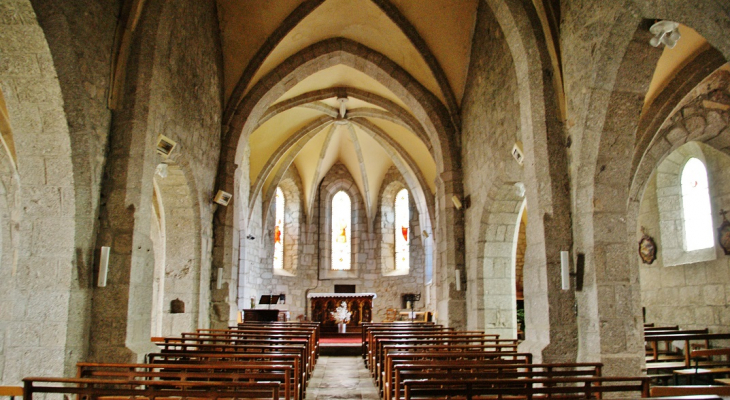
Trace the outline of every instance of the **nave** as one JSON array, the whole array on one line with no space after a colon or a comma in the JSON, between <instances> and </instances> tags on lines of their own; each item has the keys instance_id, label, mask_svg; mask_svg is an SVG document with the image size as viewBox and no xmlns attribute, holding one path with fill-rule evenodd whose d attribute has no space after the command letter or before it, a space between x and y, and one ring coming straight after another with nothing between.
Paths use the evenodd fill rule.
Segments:
<instances>
[{"instance_id":1,"label":"nave","mask_svg":"<svg viewBox=\"0 0 730 400\"><path fill-rule=\"evenodd\" d=\"M78 363L76 377L26 377L22 391L25 400L51 393L76 395L101 399L191 399L324 400L328 399L407 400L473 399L501 399L505 396L518 399L547 398L600 399L612 396L625 399L651 398L666 400L718 400L730 397L730 385L667 385L660 375L622 376L604 376L602 362L535 362L533 354L518 351L518 339L500 339L499 335L475 331L458 330L433 323L363 323L360 340L351 341L346 351L360 349L360 356L320 356L322 331L317 323L245 322L226 330L201 329L175 337L154 338L158 351L146 355L144 363ZM686 377L727 375L729 348L723 351L704 349L694 367L675 371ZM728 335L713 335L656 326L653 342L685 340L685 349L693 342L726 339ZM660 354L665 359L682 355L666 349ZM712 355L726 356L724 363L712 362ZM655 344L652 348L654 357L660 353Z\"/></svg>"},{"instance_id":2,"label":"nave","mask_svg":"<svg viewBox=\"0 0 730 400\"><path fill-rule=\"evenodd\" d=\"M304 400L379 400L378 392L367 370L364 366L360 357L356 356L321 356L318 360Z\"/></svg>"}]
</instances>

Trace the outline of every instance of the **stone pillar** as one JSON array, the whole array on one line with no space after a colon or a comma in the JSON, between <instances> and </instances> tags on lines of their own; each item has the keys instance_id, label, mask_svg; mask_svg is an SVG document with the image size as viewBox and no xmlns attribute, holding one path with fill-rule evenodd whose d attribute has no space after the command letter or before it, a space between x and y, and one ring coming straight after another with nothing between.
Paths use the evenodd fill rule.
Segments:
<instances>
[{"instance_id":1,"label":"stone pillar","mask_svg":"<svg viewBox=\"0 0 730 400\"><path fill-rule=\"evenodd\" d=\"M140 362L145 353L157 349L150 344L151 320L152 284L154 277L154 254L150 237L150 223L153 188L153 175L158 162L153 134L148 133L145 118L135 118L136 113L125 110L116 114L110 141L111 147L105 174L107 178L103 185L98 246L110 246L111 250L109 262L107 286L94 288L92 312L90 359L95 361Z\"/></svg>"},{"instance_id":2,"label":"stone pillar","mask_svg":"<svg viewBox=\"0 0 730 400\"><path fill-rule=\"evenodd\" d=\"M464 240L464 210L456 208L452 200L453 195L463 202L463 189L460 171L448 171L441 174L437 181L437 209L437 262L436 281L438 297L438 322L457 329L466 329L466 292L468 288L465 283L466 279ZM456 280L457 268L462 281L461 290L457 291Z\"/></svg>"},{"instance_id":3,"label":"stone pillar","mask_svg":"<svg viewBox=\"0 0 730 400\"><path fill-rule=\"evenodd\" d=\"M210 321L211 328L218 329L226 328L236 321L238 290L240 242L240 215L247 215L248 203L248 189L251 185L248 181L248 167L243 171L232 162L235 158L236 148L229 147L223 147L222 151L229 154L221 154L221 165L215 190L224 190L234 195L230 202L226 207L218 205L214 215L212 269L215 277L221 267L223 275L221 288L217 289L215 284L211 281L211 298ZM246 163L248 159L247 153L243 158Z\"/></svg>"}]
</instances>

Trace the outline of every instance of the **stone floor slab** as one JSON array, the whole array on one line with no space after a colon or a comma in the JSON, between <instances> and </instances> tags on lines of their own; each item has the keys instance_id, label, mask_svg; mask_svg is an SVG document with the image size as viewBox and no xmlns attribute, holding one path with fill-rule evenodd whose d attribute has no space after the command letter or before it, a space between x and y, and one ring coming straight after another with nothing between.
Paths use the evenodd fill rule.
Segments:
<instances>
[{"instance_id":1,"label":"stone floor slab","mask_svg":"<svg viewBox=\"0 0 730 400\"><path fill-rule=\"evenodd\" d=\"M378 391L364 365L361 356L320 356L311 379L308 385L305 400L375 400L379 399Z\"/></svg>"}]
</instances>

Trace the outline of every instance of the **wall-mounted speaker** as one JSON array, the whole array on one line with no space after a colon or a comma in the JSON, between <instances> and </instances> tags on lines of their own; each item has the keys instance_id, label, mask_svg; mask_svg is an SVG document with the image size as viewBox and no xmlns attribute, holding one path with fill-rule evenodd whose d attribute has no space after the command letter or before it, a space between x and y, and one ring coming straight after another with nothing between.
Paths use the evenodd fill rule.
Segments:
<instances>
[{"instance_id":1,"label":"wall-mounted speaker","mask_svg":"<svg viewBox=\"0 0 730 400\"><path fill-rule=\"evenodd\" d=\"M177 143L173 140L169 138L164 135L160 134L157 141L156 145L156 149L159 154L167 158L172 152L176 146Z\"/></svg>"},{"instance_id":2,"label":"wall-mounted speaker","mask_svg":"<svg viewBox=\"0 0 730 400\"><path fill-rule=\"evenodd\" d=\"M561 282L562 290L570 290L570 279L569 281L570 274L569 251L560 251L561 265Z\"/></svg>"},{"instance_id":3,"label":"wall-mounted speaker","mask_svg":"<svg viewBox=\"0 0 730 400\"><path fill-rule=\"evenodd\" d=\"M97 286L100 287L107 287L108 263L109 263L110 247L106 246L101 247L100 257L99 270Z\"/></svg>"},{"instance_id":4,"label":"wall-mounted speaker","mask_svg":"<svg viewBox=\"0 0 730 400\"><path fill-rule=\"evenodd\" d=\"M522 147L522 143L518 141L514 145L511 151L513 158L517 161L519 165L523 165L524 161L524 155Z\"/></svg>"},{"instance_id":5,"label":"wall-mounted speaker","mask_svg":"<svg viewBox=\"0 0 730 400\"><path fill-rule=\"evenodd\" d=\"M229 193L219 189L213 200L214 202L223 206L227 206L232 198L232 194Z\"/></svg>"},{"instance_id":6,"label":"wall-mounted speaker","mask_svg":"<svg viewBox=\"0 0 730 400\"><path fill-rule=\"evenodd\" d=\"M582 291L584 278L585 262L585 254L581 253L578 253L576 263L576 291Z\"/></svg>"}]
</instances>

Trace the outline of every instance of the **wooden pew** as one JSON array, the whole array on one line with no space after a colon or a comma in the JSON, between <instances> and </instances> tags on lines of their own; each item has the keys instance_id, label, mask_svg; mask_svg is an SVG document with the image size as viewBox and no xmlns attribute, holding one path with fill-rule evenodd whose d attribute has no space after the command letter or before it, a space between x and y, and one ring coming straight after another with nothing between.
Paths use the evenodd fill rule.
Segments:
<instances>
[{"instance_id":1,"label":"wooden pew","mask_svg":"<svg viewBox=\"0 0 730 400\"><path fill-rule=\"evenodd\" d=\"M297 340L306 341L309 348L310 358L314 364L319 354L318 344L315 340L312 332L295 332L283 330L267 330L262 331L260 330L239 330L216 333L181 333L182 340L189 339L205 340L209 343L230 343L235 344L247 339L267 339L272 341L278 343L284 340Z\"/></svg>"},{"instance_id":2,"label":"wooden pew","mask_svg":"<svg viewBox=\"0 0 730 400\"><path fill-rule=\"evenodd\" d=\"M725 375L730 374L730 348L716 348L714 349L703 349L691 351L690 358L694 363L694 367L682 369L674 370L675 384L677 384L679 376L687 376L691 385L695 376L704 376ZM712 357L720 357L725 359L716 360Z\"/></svg>"},{"instance_id":3,"label":"wooden pew","mask_svg":"<svg viewBox=\"0 0 730 400\"><path fill-rule=\"evenodd\" d=\"M726 397L730 395L730 386L716 385L693 385L689 386L653 386L650 391L651 397L666 396L684 396L707 395L714 395Z\"/></svg>"},{"instance_id":4,"label":"wooden pew","mask_svg":"<svg viewBox=\"0 0 730 400\"><path fill-rule=\"evenodd\" d=\"M362 333L362 357L367 365L367 356L369 352L370 336L375 333L387 333L398 334L396 333L406 334L410 332L426 332L449 331L455 331L454 328L443 327L442 325L424 324L414 324L384 325L385 324L371 325L363 326Z\"/></svg>"},{"instance_id":5,"label":"wooden pew","mask_svg":"<svg viewBox=\"0 0 730 400\"><path fill-rule=\"evenodd\" d=\"M369 350L369 359L367 364L371 372L375 374L378 368L379 363L383 355L383 346L397 344L420 344L424 345L433 344L491 344L497 345L498 335L486 335L482 333L440 332L431 332L429 333L411 333L406 335L396 334L375 334L371 335ZM508 344L515 344L513 342Z\"/></svg>"},{"instance_id":6,"label":"wooden pew","mask_svg":"<svg viewBox=\"0 0 730 400\"><path fill-rule=\"evenodd\" d=\"M397 343L393 344L383 343L380 354L375 362L375 375L376 383L381 384L385 369L386 360L389 353L403 352L420 353L449 352L461 353L466 352L475 352L491 354L508 353L516 353L518 345L516 343L510 344L470 344L472 343L461 344L458 340L447 344L443 344L436 342L437 344L422 341L414 343Z\"/></svg>"},{"instance_id":7,"label":"wooden pew","mask_svg":"<svg viewBox=\"0 0 730 400\"><path fill-rule=\"evenodd\" d=\"M240 363L219 362L215 363L195 364L159 364L89 363L77 363L77 378L112 379L131 381L177 380L182 381L201 381L205 382L218 381L249 382L279 382L280 386L279 393L284 393L285 400L298 399L297 393L293 385L294 371L292 365L282 365L262 363Z\"/></svg>"},{"instance_id":8,"label":"wooden pew","mask_svg":"<svg viewBox=\"0 0 730 400\"><path fill-rule=\"evenodd\" d=\"M293 341L291 342L285 341L273 343L274 342L263 340L251 339L242 343L234 344L218 343L214 344L195 341L156 343L162 352L184 352L193 351L209 353L212 352L235 353L272 353L281 352L298 353L302 356L304 370L310 375L314 367L306 343Z\"/></svg>"},{"instance_id":9,"label":"wooden pew","mask_svg":"<svg viewBox=\"0 0 730 400\"><path fill-rule=\"evenodd\" d=\"M391 354L386 361L386 371L383 378L383 384L380 389L385 399L391 397L395 391L397 386L400 391L400 385L395 383L398 378L398 371L412 369L427 370L436 365L453 365L460 369L467 368L474 365L479 366L486 364L493 365L526 365L530 363L532 359L532 355L528 353L505 353L467 352L463 353L449 352L412 353L405 352L399 353Z\"/></svg>"},{"instance_id":10,"label":"wooden pew","mask_svg":"<svg viewBox=\"0 0 730 400\"><path fill-rule=\"evenodd\" d=\"M648 335L644 336L646 341L662 342L671 341L684 341L684 367L687 368L691 366L691 359L690 355L691 351L691 342L696 341L700 341L704 343L707 348L709 343L711 340L725 340L730 339L730 333L679 333L675 334L668 334ZM647 363L647 370L649 366Z\"/></svg>"},{"instance_id":11,"label":"wooden pew","mask_svg":"<svg viewBox=\"0 0 730 400\"><path fill-rule=\"evenodd\" d=\"M236 382L216 381L212 382L169 380L133 380L74 378L27 377L23 379L24 383L24 400L32 400L34 395L41 393L74 394L88 399L102 397L128 397L152 399L157 398L173 399L177 398L190 400L195 399L233 399L242 398L278 400L280 384L276 382Z\"/></svg>"},{"instance_id":12,"label":"wooden pew","mask_svg":"<svg viewBox=\"0 0 730 400\"><path fill-rule=\"evenodd\" d=\"M250 321L241 323L229 329L242 329L253 328L257 329L261 328L266 329L309 329L314 330L315 337L317 342L319 341L321 332L321 327L319 322L278 322Z\"/></svg>"},{"instance_id":13,"label":"wooden pew","mask_svg":"<svg viewBox=\"0 0 730 400\"><path fill-rule=\"evenodd\" d=\"M305 394L308 377L307 372L303 365L301 352L263 352L255 353L251 352L245 353L219 352L208 353L200 351L189 351L183 352L148 353L146 357L148 363L181 364L187 364L196 363L207 364L213 362L230 362L234 363L249 362L254 363L267 362L293 366L295 377L293 384L298 389L299 399L303 399Z\"/></svg>"},{"instance_id":14,"label":"wooden pew","mask_svg":"<svg viewBox=\"0 0 730 400\"><path fill-rule=\"evenodd\" d=\"M656 337L664 337L676 335L701 334L705 334L709 333L707 328L703 329L687 330L674 330L670 329L666 330L656 330L645 332L645 342L651 347L650 354L646 362L660 362L660 357L659 342L665 342L665 349L664 353L666 354L670 353L671 344L672 340L655 340ZM708 341L705 341L705 347L709 346Z\"/></svg>"},{"instance_id":15,"label":"wooden pew","mask_svg":"<svg viewBox=\"0 0 730 400\"><path fill-rule=\"evenodd\" d=\"M8 397L12 400L16 397L22 397L23 395L23 387L19 386L0 386L0 397Z\"/></svg>"},{"instance_id":16,"label":"wooden pew","mask_svg":"<svg viewBox=\"0 0 730 400\"><path fill-rule=\"evenodd\" d=\"M442 398L446 396L465 396L468 400L475 396L489 395L494 396L517 396L530 398L541 395L562 397L570 395L585 399L600 398L604 393L615 392L621 392L625 393L638 392L643 398L649 395L649 377L592 377L536 378L535 379L525 378L510 379L504 378L482 378L475 376L472 380L465 376L454 380L446 375L440 375L428 380L416 379L403 381L403 400L409 400L415 398Z\"/></svg>"},{"instance_id":17,"label":"wooden pew","mask_svg":"<svg viewBox=\"0 0 730 400\"><path fill-rule=\"evenodd\" d=\"M511 379L526 379L580 377L600 377L602 365L601 363L573 363L551 364L522 364L490 362L472 362L468 364L459 361L431 363L425 370L423 365L415 364L406 364L398 366L393 384L393 390L386 393L385 400L400 400L404 395L403 382L417 380L431 380L448 378L454 380Z\"/></svg>"}]
</instances>

